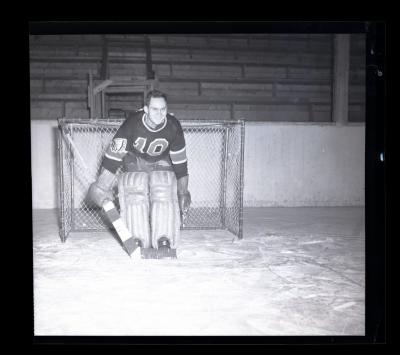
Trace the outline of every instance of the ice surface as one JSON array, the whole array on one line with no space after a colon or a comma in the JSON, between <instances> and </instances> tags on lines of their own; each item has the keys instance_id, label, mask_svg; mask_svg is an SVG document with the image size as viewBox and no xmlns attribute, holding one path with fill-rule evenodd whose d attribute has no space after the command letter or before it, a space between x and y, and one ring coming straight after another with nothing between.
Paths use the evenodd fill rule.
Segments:
<instances>
[{"instance_id":1,"label":"ice surface","mask_svg":"<svg viewBox=\"0 0 400 355\"><path fill-rule=\"evenodd\" d=\"M233 240L233 235L225 231L183 231L177 260L131 260L121 248L111 233L72 233L65 244L60 242L55 211L43 210L34 211L33 228L34 283L34 335L364 335L364 219L363 208L259 208L246 210L243 240Z\"/></svg>"}]
</instances>

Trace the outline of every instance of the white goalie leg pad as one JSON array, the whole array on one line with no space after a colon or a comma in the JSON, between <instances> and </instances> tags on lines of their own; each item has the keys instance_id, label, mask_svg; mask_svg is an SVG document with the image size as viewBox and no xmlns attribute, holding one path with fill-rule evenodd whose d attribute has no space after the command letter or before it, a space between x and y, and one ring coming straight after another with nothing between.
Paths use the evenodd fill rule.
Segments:
<instances>
[{"instance_id":1,"label":"white goalie leg pad","mask_svg":"<svg viewBox=\"0 0 400 355\"><path fill-rule=\"evenodd\" d=\"M171 248L175 249L177 248L180 234L180 216L177 195L177 185L175 173L171 171L153 171L150 175L150 190L151 212L152 245L155 249L158 247L157 243L158 239L164 236L170 240Z\"/></svg>"},{"instance_id":2,"label":"white goalie leg pad","mask_svg":"<svg viewBox=\"0 0 400 355\"><path fill-rule=\"evenodd\" d=\"M143 244L143 247L147 248L151 246L149 217L149 201L148 192L149 186L148 182L149 178L148 174L144 172L128 172L120 175L118 181L118 194L120 206L120 212L122 220L125 221L127 227L133 237L141 240Z\"/></svg>"}]
</instances>

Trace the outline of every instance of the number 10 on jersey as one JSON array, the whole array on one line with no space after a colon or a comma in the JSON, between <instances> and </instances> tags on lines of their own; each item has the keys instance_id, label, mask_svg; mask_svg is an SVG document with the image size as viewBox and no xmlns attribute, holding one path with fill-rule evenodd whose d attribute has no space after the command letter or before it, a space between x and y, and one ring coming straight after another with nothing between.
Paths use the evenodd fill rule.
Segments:
<instances>
[{"instance_id":1,"label":"number 10 on jersey","mask_svg":"<svg viewBox=\"0 0 400 355\"><path fill-rule=\"evenodd\" d=\"M146 153L151 156L156 156L160 155L166 150L168 146L168 142L166 139L162 138L157 138L150 142L146 150L145 148L147 143L147 139L142 137L138 137L135 141L133 145L135 148L137 150L144 154Z\"/></svg>"}]
</instances>

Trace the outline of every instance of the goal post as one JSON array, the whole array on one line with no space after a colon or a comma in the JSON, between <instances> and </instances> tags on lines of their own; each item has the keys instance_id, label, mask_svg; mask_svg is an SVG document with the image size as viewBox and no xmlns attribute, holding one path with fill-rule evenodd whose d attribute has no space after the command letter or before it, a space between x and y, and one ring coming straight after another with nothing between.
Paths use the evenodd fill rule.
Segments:
<instances>
[{"instance_id":1,"label":"goal post","mask_svg":"<svg viewBox=\"0 0 400 355\"><path fill-rule=\"evenodd\" d=\"M240 240L243 236L243 186L244 144L245 124L243 120L232 121L218 120L180 120L185 135L189 177L189 187L192 197L192 203L186 218L184 229L225 229L232 233ZM60 238L64 243L71 232L94 231L102 231L113 228L104 216L102 211L89 200L87 195L89 187L99 174L104 153L117 130L125 119L81 119L80 118L58 118L58 149ZM117 183L113 189L115 203L118 208ZM122 172L118 169L117 174Z\"/></svg>"}]
</instances>

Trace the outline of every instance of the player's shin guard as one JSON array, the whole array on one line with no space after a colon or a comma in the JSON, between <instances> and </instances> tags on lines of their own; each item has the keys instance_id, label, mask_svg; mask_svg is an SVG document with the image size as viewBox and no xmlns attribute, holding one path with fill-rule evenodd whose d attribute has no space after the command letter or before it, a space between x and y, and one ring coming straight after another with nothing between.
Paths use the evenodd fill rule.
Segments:
<instances>
[{"instance_id":1,"label":"player's shin guard","mask_svg":"<svg viewBox=\"0 0 400 355\"><path fill-rule=\"evenodd\" d=\"M159 245L158 242L160 238L165 237L170 241L170 246L173 250L177 248L180 234L180 218L179 207L177 197L177 187L176 178L174 172L168 171L153 171L150 175L150 190L151 212L152 242L152 247L158 249Z\"/></svg>"},{"instance_id":2,"label":"player's shin guard","mask_svg":"<svg viewBox=\"0 0 400 355\"><path fill-rule=\"evenodd\" d=\"M140 240L143 247L147 248L151 246L150 234L149 217L148 181L149 179L148 174L144 172L128 172L120 175L118 182L118 191L121 217L125 222L128 229L134 237Z\"/></svg>"}]
</instances>

